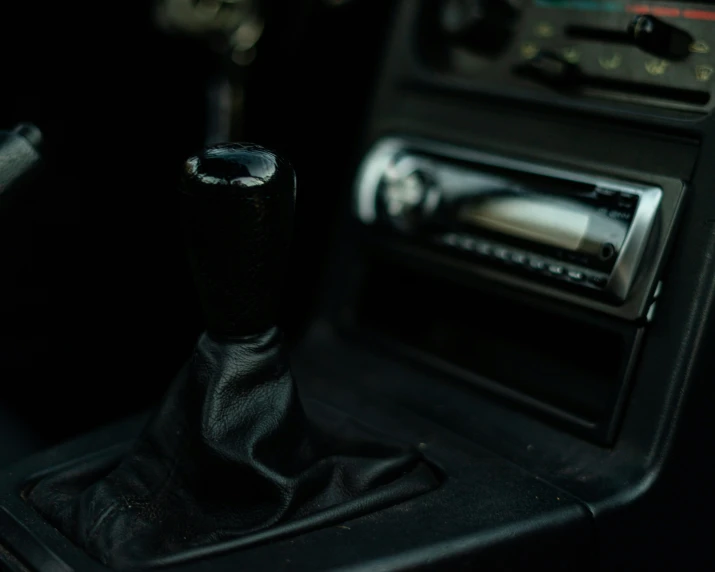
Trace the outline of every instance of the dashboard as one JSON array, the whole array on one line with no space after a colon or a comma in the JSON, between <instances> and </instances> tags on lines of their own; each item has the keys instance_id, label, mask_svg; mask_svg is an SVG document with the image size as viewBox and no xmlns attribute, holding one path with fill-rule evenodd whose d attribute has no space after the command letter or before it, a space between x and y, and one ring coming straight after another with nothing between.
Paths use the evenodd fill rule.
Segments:
<instances>
[{"instance_id":1,"label":"dashboard","mask_svg":"<svg viewBox=\"0 0 715 572\"><path fill-rule=\"evenodd\" d=\"M590 0L476 1L453 0L448 2L425 2L418 18L418 33L415 45L420 64L436 73L449 75L467 82L482 82L506 88L530 87L536 84L574 96L633 102L656 107L688 110L696 114L711 110L711 89L715 62L710 44L715 28L715 8L714 4L626 2Z\"/></svg>"}]
</instances>

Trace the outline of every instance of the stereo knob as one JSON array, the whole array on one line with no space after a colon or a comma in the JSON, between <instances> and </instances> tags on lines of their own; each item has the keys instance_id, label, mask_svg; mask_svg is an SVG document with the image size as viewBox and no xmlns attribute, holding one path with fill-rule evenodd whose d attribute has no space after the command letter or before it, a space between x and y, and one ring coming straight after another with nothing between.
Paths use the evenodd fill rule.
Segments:
<instances>
[{"instance_id":1,"label":"stereo knob","mask_svg":"<svg viewBox=\"0 0 715 572\"><path fill-rule=\"evenodd\" d=\"M408 159L388 170L384 178L384 183L381 194L384 211L393 227L405 232L412 232L418 229L423 223L427 221L439 202L439 192L432 177L425 170L418 167Z\"/></svg>"},{"instance_id":2,"label":"stereo knob","mask_svg":"<svg viewBox=\"0 0 715 572\"><path fill-rule=\"evenodd\" d=\"M506 48L513 33L513 26L519 14L517 6L517 0L444 0L439 15L441 28L446 40L451 44L468 48L474 51L488 55L497 55Z\"/></svg>"}]
</instances>

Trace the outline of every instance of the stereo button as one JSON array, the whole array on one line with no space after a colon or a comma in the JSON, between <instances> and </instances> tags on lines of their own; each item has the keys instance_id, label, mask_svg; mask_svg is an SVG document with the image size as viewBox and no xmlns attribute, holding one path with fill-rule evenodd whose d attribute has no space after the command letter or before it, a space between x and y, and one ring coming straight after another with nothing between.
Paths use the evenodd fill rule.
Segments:
<instances>
[{"instance_id":1,"label":"stereo button","mask_svg":"<svg viewBox=\"0 0 715 572\"><path fill-rule=\"evenodd\" d=\"M489 244L481 242L476 245L476 249L475 250L477 254L484 256L489 256L492 254L492 250Z\"/></svg>"},{"instance_id":2,"label":"stereo button","mask_svg":"<svg viewBox=\"0 0 715 572\"><path fill-rule=\"evenodd\" d=\"M444 243L450 246L457 246L460 240L458 235L454 234L446 234L442 239Z\"/></svg>"},{"instance_id":3,"label":"stereo button","mask_svg":"<svg viewBox=\"0 0 715 572\"><path fill-rule=\"evenodd\" d=\"M498 259L507 262L511 260L511 253L507 250L502 248L494 250L494 256Z\"/></svg>"},{"instance_id":4,"label":"stereo button","mask_svg":"<svg viewBox=\"0 0 715 572\"><path fill-rule=\"evenodd\" d=\"M459 241L459 245L462 249L472 251L476 250L477 243L474 239L467 237L462 237Z\"/></svg>"},{"instance_id":5,"label":"stereo button","mask_svg":"<svg viewBox=\"0 0 715 572\"><path fill-rule=\"evenodd\" d=\"M565 271L564 267L563 267L559 265L550 265L548 268L550 274L554 275L555 276L560 276L564 275Z\"/></svg>"},{"instance_id":6,"label":"stereo button","mask_svg":"<svg viewBox=\"0 0 715 572\"><path fill-rule=\"evenodd\" d=\"M568 272L568 276L570 280L577 282L581 282L583 281L585 277L583 273L579 271L571 270L569 271Z\"/></svg>"},{"instance_id":7,"label":"stereo button","mask_svg":"<svg viewBox=\"0 0 715 572\"><path fill-rule=\"evenodd\" d=\"M637 195L630 193L620 193L619 202L623 205L627 206L631 206L635 205L638 199Z\"/></svg>"},{"instance_id":8,"label":"stereo button","mask_svg":"<svg viewBox=\"0 0 715 572\"><path fill-rule=\"evenodd\" d=\"M603 199L615 199L618 193L615 190L606 188L599 188L596 190L598 197L599 197Z\"/></svg>"},{"instance_id":9,"label":"stereo button","mask_svg":"<svg viewBox=\"0 0 715 572\"><path fill-rule=\"evenodd\" d=\"M520 253L514 253L512 257L512 262L519 265L523 265L527 263L528 262L528 258L524 254Z\"/></svg>"},{"instance_id":10,"label":"stereo button","mask_svg":"<svg viewBox=\"0 0 715 572\"><path fill-rule=\"evenodd\" d=\"M595 286L599 288L604 288L606 285L607 281L606 277L602 276L589 276L588 281Z\"/></svg>"},{"instance_id":11,"label":"stereo button","mask_svg":"<svg viewBox=\"0 0 715 572\"><path fill-rule=\"evenodd\" d=\"M535 260L533 259L529 261L529 267L533 269L538 271L542 271L546 269L546 265L543 261L539 260Z\"/></svg>"}]
</instances>

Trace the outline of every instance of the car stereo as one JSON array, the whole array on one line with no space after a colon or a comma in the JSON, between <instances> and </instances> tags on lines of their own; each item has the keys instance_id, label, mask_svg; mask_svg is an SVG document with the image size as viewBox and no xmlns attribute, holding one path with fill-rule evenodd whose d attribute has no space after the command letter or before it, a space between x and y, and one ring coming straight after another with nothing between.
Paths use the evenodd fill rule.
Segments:
<instances>
[{"instance_id":1,"label":"car stereo","mask_svg":"<svg viewBox=\"0 0 715 572\"><path fill-rule=\"evenodd\" d=\"M430 141L389 136L378 141L366 155L358 172L355 191L355 212L360 221L391 241L399 240L425 252L439 253L443 258L458 260L491 279L511 281L510 277L519 277L521 285L538 287L545 284L572 297L595 299L606 305L619 306L628 299L642 267L651 265L660 228L663 189L658 186L538 164Z\"/></svg>"}]
</instances>

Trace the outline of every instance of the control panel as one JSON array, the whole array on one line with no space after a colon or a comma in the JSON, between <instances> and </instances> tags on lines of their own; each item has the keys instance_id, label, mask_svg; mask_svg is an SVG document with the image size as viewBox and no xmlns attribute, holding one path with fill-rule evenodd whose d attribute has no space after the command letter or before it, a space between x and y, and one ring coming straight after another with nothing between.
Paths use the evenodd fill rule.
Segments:
<instances>
[{"instance_id":1,"label":"control panel","mask_svg":"<svg viewBox=\"0 0 715 572\"><path fill-rule=\"evenodd\" d=\"M478 79L492 84L517 86L538 85L574 95L629 101L651 105L708 112L712 106L712 86L715 79L715 0L696 3L667 2L660 3L619 0L423 0L417 32L416 50L422 62L434 71L468 79Z\"/></svg>"},{"instance_id":2,"label":"control panel","mask_svg":"<svg viewBox=\"0 0 715 572\"><path fill-rule=\"evenodd\" d=\"M608 283L608 277L605 273L593 270L574 263L565 262L560 258L539 255L527 250L515 248L508 244L499 243L492 240L479 239L467 234L448 233L440 238L440 242L447 246L472 255L479 261L484 261L509 271L521 272L529 278L536 274L565 286L570 284L575 287L600 291L604 290Z\"/></svg>"}]
</instances>

